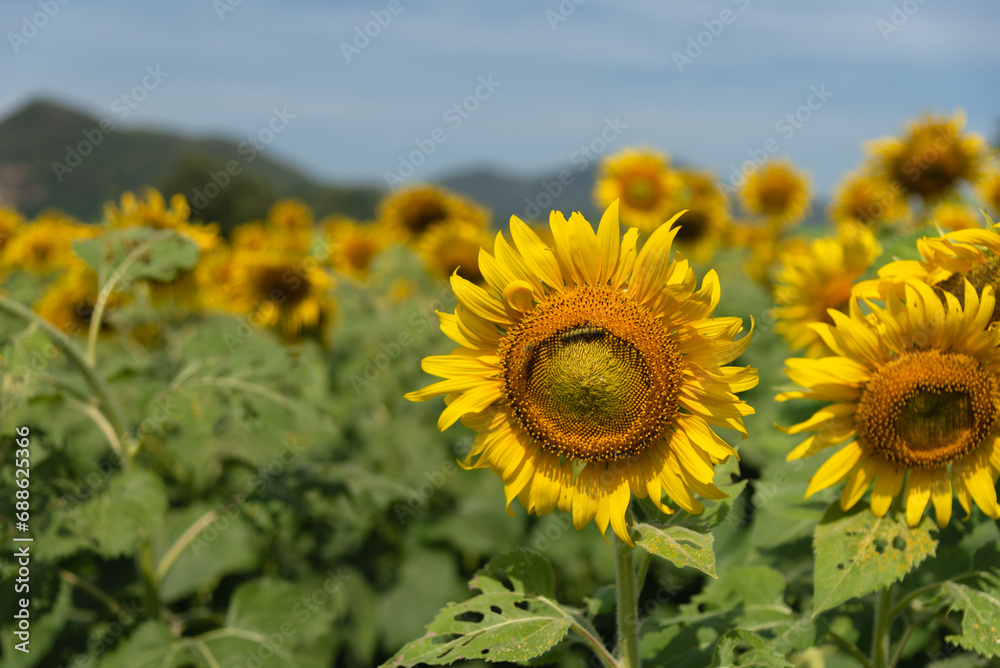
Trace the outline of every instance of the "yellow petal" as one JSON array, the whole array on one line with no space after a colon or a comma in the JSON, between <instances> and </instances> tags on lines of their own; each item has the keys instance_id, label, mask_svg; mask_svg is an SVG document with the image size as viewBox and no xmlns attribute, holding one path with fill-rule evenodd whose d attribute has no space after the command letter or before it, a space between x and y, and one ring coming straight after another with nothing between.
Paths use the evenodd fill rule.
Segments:
<instances>
[{"instance_id":1,"label":"yellow petal","mask_svg":"<svg viewBox=\"0 0 1000 668\"><path fill-rule=\"evenodd\" d=\"M856 467L848 477L840 498L840 506L841 510L846 511L853 507L861 498L875 476L875 468L870 459Z\"/></svg>"},{"instance_id":2,"label":"yellow petal","mask_svg":"<svg viewBox=\"0 0 1000 668\"><path fill-rule=\"evenodd\" d=\"M906 515L908 525L914 527L919 525L931 495L932 487L937 476L937 471L917 470L912 470L907 484L905 502Z\"/></svg>"},{"instance_id":3,"label":"yellow petal","mask_svg":"<svg viewBox=\"0 0 1000 668\"><path fill-rule=\"evenodd\" d=\"M679 213L666 223L655 230L638 254L629 287L629 291L637 302L643 304L652 299L660 293L665 285L671 270L670 254L672 242L679 230L671 224L682 214Z\"/></svg>"},{"instance_id":4,"label":"yellow petal","mask_svg":"<svg viewBox=\"0 0 1000 668\"><path fill-rule=\"evenodd\" d=\"M554 254L528 225L515 216L511 216L510 225L511 235L524 262L543 282L554 288L563 289L563 281L558 262Z\"/></svg>"},{"instance_id":5,"label":"yellow petal","mask_svg":"<svg viewBox=\"0 0 1000 668\"><path fill-rule=\"evenodd\" d=\"M493 297L483 288L460 276L456 272L451 277L451 286L459 302L471 312L486 321L506 326L511 326L515 322L510 319L502 303Z\"/></svg>"},{"instance_id":6,"label":"yellow petal","mask_svg":"<svg viewBox=\"0 0 1000 668\"><path fill-rule=\"evenodd\" d=\"M871 506L872 512L879 517L884 517L888 510L892 501L899 493L902 487L906 469L897 468L892 464L883 462L879 464L878 476L873 487Z\"/></svg>"},{"instance_id":7,"label":"yellow petal","mask_svg":"<svg viewBox=\"0 0 1000 668\"><path fill-rule=\"evenodd\" d=\"M946 527L949 523L952 509L952 489L951 480L948 475L947 471L938 471L931 489L931 498L935 507L936 519L938 526L942 528Z\"/></svg>"},{"instance_id":8,"label":"yellow petal","mask_svg":"<svg viewBox=\"0 0 1000 668\"><path fill-rule=\"evenodd\" d=\"M862 458L864 452L860 445L857 441L853 441L831 456L817 471L811 479L805 495L806 499L821 490L840 482Z\"/></svg>"},{"instance_id":9,"label":"yellow petal","mask_svg":"<svg viewBox=\"0 0 1000 668\"><path fill-rule=\"evenodd\" d=\"M466 392L445 408L438 420L438 427L441 432L449 427L464 414L482 411L488 406L497 401L503 396L503 387L501 383L495 382L488 384L483 384Z\"/></svg>"},{"instance_id":10,"label":"yellow petal","mask_svg":"<svg viewBox=\"0 0 1000 668\"><path fill-rule=\"evenodd\" d=\"M600 249L601 261L600 274L598 280L599 284L606 284L612 276L618 262L620 247L619 202L617 199L612 202L603 215L599 224L597 236Z\"/></svg>"}]
</instances>

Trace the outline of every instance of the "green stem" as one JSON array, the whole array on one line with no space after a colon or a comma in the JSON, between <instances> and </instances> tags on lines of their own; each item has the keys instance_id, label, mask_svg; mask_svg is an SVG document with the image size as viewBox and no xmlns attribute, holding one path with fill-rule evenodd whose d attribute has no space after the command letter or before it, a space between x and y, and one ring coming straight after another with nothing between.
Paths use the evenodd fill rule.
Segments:
<instances>
[{"instance_id":1,"label":"green stem","mask_svg":"<svg viewBox=\"0 0 1000 668\"><path fill-rule=\"evenodd\" d=\"M196 537L219 517L220 513L219 509L215 508L207 512L186 530L169 549L160 562L155 573L156 582L162 582L178 558Z\"/></svg>"},{"instance_id":2,"label":"green stem","mask_svg":"<svg viewBox=\"0 0 1000 668\"><path fill-rule=\"evenodd\" d=\"M617 572L617 603L618 643L620 650L620 665L624 668L640 668L638 626L638 594L633 556L634 548L615 537L615 553Z\"/></svg>"},{"instance_id":3,"label":"green stem","mask_svg":"<svg viewBox=\"0 0 1000 668\"><path fill-rule=\"evenodd\" d=\"M864 668L871 668L871 663L855 644L842 635L828 628L827 635L842 648L851 654L854 658L858 660Z\"/></svg>"},{"instance_id":4,"label":"green stem","mask_svg":"<svg viewBox=\"0 0 1000 668\"><path fill-rule=\"evenodd\" d=\"M5 297L0 297L0 311L35 324L40 327L66 357L81 373L99 401L107 418L123 445L130 443L126 420L123 412L104 381L93 366L88 363L84 353L67 335L26 306ZM125 456L122 460L123 467L127 469L130 462L130 449L126 448Z\"/></svg>"},{"instance_id":5,"label":"green stem","mask_svg":"<svg viewBox=\"0 0 1000 668\"><path fill-rule=\"evenodd\" d=\"M104 312L108 301L118 283L124 278L131 267L153 248L157 242L172 235L169 231L163 231L151 235L146 241L140 244L130 252L109 278L99 293L94 306L89 326L86 359L90 364L94 364L96 360L96 347Z\"/></svg>"},{"instance_id":6,"label":"green stem","mask_svg":"<svg viewBox=\"0 0 1000 668\"><path fill-rule=\"evenodd\" d=\"M921 596L945 585L948 583L971 578L979 577L982 573L981 571L971 571L946 580L929 584L912 591L899 601L892 609L890 613L890 617L894 618L906 610L912 601Z\"/></svg>"},{"instance_id":7,"label":"green stem","mask_svg":"<svg viewBox=\"0 0 1000 668\"><path fill-rule=\"evenodd\" d=\"M143 582L148 616L154 619L159 618L160 604L158 585L156 579L154 562L151 544L148 540L142 544L136 558L137 566Z\"/></svg>"},{"instance_id":8,"label":"green stem","mask_svg":"<svg viewBox=\"0 0 1000 668\"><path fill-rule=\"evenodd\" d=\"M109 595L97 587L83 580L73 573L66 570L59 570L59 577L68 583L92 595L92 596L106 605L112 614L117 615L121 614L122 609L119 603Z\"/></svg>"},{"instance_id":9,"label":"green stem","mask_svg":"<svg viewBox=\"0 0 1000 668\"><path fill-rule=\"evenodd\" d=\"M890 615L892 608L892 594L891 585L879 592L875 613L875 618L872 643L872 657L871 664L872 668L887 668L890 646L890 640L889 633L892 619Z\"/></svg>"},{"instance_id":10,"label":"green stem","mask_svg":"<svg viewBox=\"0 0 1000 668\"><path fill-rule=\"evenodd\" d=\"M889 663L889 668L895 667L901 658L907 642L914 631L935 617L939 614L939 609L934 609L919 618L908 626L898 642L895 650L892 655L891 659Z\"/></svg>"},{"instance_id":11,"label":"green stem","mask_svg":"<svg viewBox=\"0 0 1000 668\"><path fill-rule=\"evenodd\" d=\"M571 629L577 633L598 658L606 668L621 668L621 665L607 649L597 635L593 633L577 619L573 619Z\"/></svg>"}]
</instances>

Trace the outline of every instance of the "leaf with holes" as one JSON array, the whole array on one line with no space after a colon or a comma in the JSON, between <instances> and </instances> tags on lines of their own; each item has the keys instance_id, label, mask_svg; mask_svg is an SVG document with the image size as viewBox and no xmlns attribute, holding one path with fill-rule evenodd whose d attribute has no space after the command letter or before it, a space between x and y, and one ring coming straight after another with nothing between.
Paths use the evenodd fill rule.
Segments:
<instances>
[{"instance_id":1,"label":"leaf with holes","mask_svg":"<svg viewBox=\"0 0 1000 668\"><path fill-rule=\"evenodd\" d=\"M640 534L635 544L652 554L668 560L680 567L689 566L697 569L713 577L717 577L715 570L715 556L712 548L713 540L712 534L699 532L686 527L658 525L639 523L633 528Z\"/></svg>"},{"instance_id":2,"label":"leaf with holes","mask_svg":"<svg viewBox=\"0 0 1000 668\"><path fill-rule=\"evenodd\" d=\"M122 273L117 285L124 286L135 280L148 279L164 282L173 280L179 272L194 268L199 256L199 249L196 243L188 238L168 230L158 230L147 227L132 227L114 231L92 239L73 241L74 252L91 268L100 274L102 267Z\"/></svg>"},{"instance_id":3,"label":"leaf with holes","mask_svg":"<svg viewBox=\"0 0 1000 668\"><path fill-rule=\"evenodd\" d=\"M882 518L877 517L866 507L860 504L846 514L834 503L828 510L815 532L813 544L815 557L815 614L834 607L850 599L878 591L892 583L898 581L936 551L937 543L929 534L935 524L926 515L918 527L908 527L904 516L894 511Z\"/></svg>"},{"instance_id":4,"label":"leaf with holes","mask_svg":"<svg viewBox=\"0 0 1000 668\"><path fill-rule=\"evenodd\" d=\"M743 629L734 629L725 633L719 640L716 646L712 666L717 667L742 666L763 666L771 668L791 668L791 664L772 647L773 643L753 632Z\"/></svg>"},{"instance_id":5,"label":"leaf with holes","mask_svg":"<svg viewBox=\"0 0 1000 668\"><path fill-rule=\"evenodd\" d=\"M948 641L987 657L995 657L1000 655L1000 589L994 588L989 591L982 591L949 581L944 588L951 601L951 610L963 610L962 635L947 636Z\"/></svg>"},{"instance_id":6,"label":"leaf with holes","mask_svg":"<svg viewBox=\"0 0 1000 668\"><path fill-rule=\"evenodd\" d=\"M483 592L470 600L445 607L427 628L428 634L404 647L394 658L382 665L389 667L412 666L419 664L444 665L463 659L516 662L529 660L551 650L565 637L573 623L571 615L550 598L554 595L554 578L551 566L546 559L527 551L513 551L496 557L470 581L470 587Z\"/></svg>"}]
</instances>

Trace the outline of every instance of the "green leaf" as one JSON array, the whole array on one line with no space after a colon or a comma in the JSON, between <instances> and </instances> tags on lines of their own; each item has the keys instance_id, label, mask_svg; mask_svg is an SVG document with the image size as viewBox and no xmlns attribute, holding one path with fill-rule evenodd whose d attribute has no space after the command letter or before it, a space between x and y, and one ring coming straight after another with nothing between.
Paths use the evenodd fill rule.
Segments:
<instances>
[{"instance_id":1,"label":"green leaf","mask_svg":"<svg viewBox=\"0 0 1000 668\"><path fill-rule=\"evenodd\" d=\"M421 635L428 621L444 606L463 597L465 591L451 555L441 550L414 549L407 552L400 567L396 584L380 596L378 603L382 644L391 648L396 648Z\"/></svg>"},{"instance_id":2,"label":"green leaf","mask_svg":"<svg viewBox=\"0 0 1000 668\"><path fill-rule=\"evenodd\" d=\"M224 628L204 633L190 640L193 653L197 653L206 666L244 666L251 662L261 668L305 668L315 662L299 654L304 647L329 631L334 617L326 604L331 595L324 586L311 591L305 587L280 580L262 578L245 584L238 588L231 599ZM330 588L338 588L342 584L334 578L330 582ZM325 662L327 666L332 657L327 657Z\"/></svg>"},{"instance_id":3,"label":"green leaf","mask_svg":"<svg viewBox=\"0 0 1000 668\"><path fill-rule=\"evenodd\" d=\"M157 230L146 227L132 227L106 233L98 238L73 241L74 252L89 266L101 275L102 268L122 268L125 273L118 285L123 286L132 280L149 279L164 282L173 280L179 272L193 268L198 261L199 251L197 244L188 238L167 230ZM127 259L131 263L126 267L121 266Z\"/></svg>"},{"instance_id":4,"label":"green leaf","mask_svg":"<svg viewBox=\"0 0 1000 668\"><path fill-rule=\"evenodd\" d=\"M642 664L645 668L704 668L712 658L714 644L718 636L718 631L708 626L695 625L690 627L675 625L645 633L640 638L640 649Z\"/></svg>"},{"instance_id":5,"label":"green leaf","mask_svg":"<svg viewBox=\"0 0 1000 668\"><path fill-rule=\"evenodd\" d=\"M935 553L937 543L929 533L935 525L926 515L916 529L908 527L904 516L894 511L882 518L876 517L865 505L859 505L845 515L835 502L829 509L814 533L814 552L815 614L837 606L850 599L878 591L901 579L928 557Z\"/></svg>"},{"instance_id":6,"label":"green leaf","mask_svg":"<svg viewBox=\"0 0 1000 668\"><path fill-rule=\"evenodd\" d=\"M474 577L469 586L484 592L465 602L446 606L427 628L428 634L407 646L383 666L414 666L418 664L443 665L462 659L476 659L490 661L526 661L550 651L564 638L573 623L572 617L550 598L554 591L554 578L551 566L544 558L527 551L514 551L498 556Z\"/></svg>"},{"instance_id":7,"label":"green leaf","mask_svg":"<svg viewBox=\"0 0 1000 668\"><path fill-rule=\"evenodd\" d=\"M329 623L333 615L315 603L311 608L305 604L310 602L315 591L328 592L324 585L312 591L300 585L274 579L262 578L240 586L231 599L226 620L226 627L262 634L282 633L291 636L313 638L326 632ZM335 589L342 584L333 577L328 588ZM294 627L294 632L287 632L288 624Z\"/></svg>"},{"instance_id":8,"label":"green leaf","mask_svg":"<svg viewBox=\"0 0 1000 668\"><path fill-rule=\"evenodd\" d=\"M163 483L160 478L151 472L139 470L126 472L113 478L105 492L79 506L76 515L79 521L76 531L90 539L96 551L105 557L117 557L133 551L144 538L148 538L152 530L159 525L167 509L168 503Z\"/></svg>"},{"instance_id":9,"label":"green leaf","mask_svg":"<svg viewBox=\"0 0 1000 668\"><path fill-rule=\"evenodd\" d=\"M491 560L470 582L470 588L479 589L485 593L510 590L500 580L505 574L513 585L515 591L549 598L553 598L555 594L554 572L550 562L538 554L528 550L518 550L504 553Z\"/></svg>"},{"instance_id":10,"label":"green leaf","mask_svg":"<svg viewBox=\"0 0 1000 668\"><path fill-rule=\"evenodd\" d=\"M212 588L227 574L253 570L257 566L259 558L258 538L243 516L246 507L233 503L222 505L219 517L194 538L164 577L160 593L163 601L172 602L189 595L201 588ZM209 509L205 504L196 504L177 511L171 511L153 536L154 554L158 562L180 536Z\"/></svg>"},{"instance_id":11,"label":"green leaf","mask_svg":"<svg viewBox=\"0 0 1000 668\"><path fill-rule=\"evenodd\" d=\"M161 622L152 620L144 623L126 639L117 644L114 650L103 656L98 664L98 668L171 668L190 664L190 659L183 647L173 645L176 640L167 627Z\"/></svg>"},{"instance_id":12,"label":"green leaf","mask_svg":"<svg viewBox=\"0 0 1000 668\"><path fill-rule=\"evenodd\" d=\"M754 633L743 629L734 629L725 633L718 641L712 663L713 668L735 666L764 666L770 668L784 668L793 665L786 661L784 657L769 646L769 641Z\"/></svg>"},{"instance_id":13,"label":"green leaf","mask_svg":"<svg viewBox=\"0 0 1000 668\"><path fill-rule=\"evenodd\" d=\"M960 584L950 582L945 585L945 591L951 600L951 609L963 611L962 634L946 637L948 641L987 657L994 657L1000 655L1000 589L995 588L988 592L982 591Z\"/></svg>"},{"instance_id":14,"label":"green leaf","mask_svg":"<svg viewBox=\"0 0 1000 668\"><path fill-rule=\"evenodd\" d=\"M712 534L699 532L686 527L637 523L634 528L639 535L636 545L655 555L670 561L679 567L689 566L697 569L713 577L717 577L715 570L715 556L712 548L713 538Z\"/></svg>"},{"instance_id":15,"label":"green leaf","mask_svg":"<svg viewBox=\"0 0 1000 668\"><path fill-rule=\"evenodd\" d=\"M24 425L22 410L36 393L39 382L39 371L49 371L56 348L50 343L48 336L34 324L14 336L4 345L0 357L0 435L14 435L16 427ZM39 462L32 462L33 467Z\"/></svg>"}]
</instances>

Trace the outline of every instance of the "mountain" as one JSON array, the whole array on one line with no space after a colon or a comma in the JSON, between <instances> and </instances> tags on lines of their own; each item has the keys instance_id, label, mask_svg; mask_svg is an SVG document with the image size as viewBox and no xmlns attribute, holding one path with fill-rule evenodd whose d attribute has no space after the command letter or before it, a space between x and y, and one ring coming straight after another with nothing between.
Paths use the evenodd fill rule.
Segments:
<instances>
[{"instance_id":1,"label":"mountain","mask_svg":"<svg viewBox=\"0 0 1000 668\"><path fill-rule=\"evenodd\" d=\"M298 197L312 207L318 218L334 212L362 219L372 219L382 188L325 185L267 154L266 146L259 151L249 144L220 139L194 139L154 130L125 130L115 126L110 119L98 119L47 101L34 101L0 122L0 203L32 216L45 208L57 208L88 222L100 219L104 202L118 198L122 192L150 185L169 195L180 191L189 199L195 219L219 222L225 232L242 222L263 217L271 204L279 198ZM553 173L534 177L510 175L488 167L473 168L439 180L438 184L476 200L494 211L494 224L502 228L512 214L529 221L546 222L551 209L568 213L579 211L595 222L600 216L591 198L598 165L580 160ZM826 202L814 201L810 221L822 221Z\"/></svg>"},{"instance_id":2,"label":"mountain","mask_svg":"<svg viewBox=\"0 0 1000 668\"><path fill-rule=\"evenodd\" d=\"M115 199L124 191L150 185L170 194L179 191L187 196L194 210L194 217L222 222L224 228L251 218L262 216L273 201L283 197L298 197L314 208L318 216L336 212L357 217L370 217L382 192L375 188L340 187L320 184L296 169L268 156L265 145L259 151L250 145L219 139L192 139L154 130L125 130L115 126L111 119L99 119L44 101L34 101L0 122L0 202L33 216L44 208L57 208L87 221L99 219L104 202Z\"/></svg>"},{"instance_id":3,"label":"mountain","mask_svg":"<svg viewBox=\"0 0 1000 668\"><path fill-rule=\"evenodd\" d=\"M589 219L600 218L592 199L592 191L596 175L596 166L589 165L582 169L565 169L536 178L523 178L500 173L488 168L477 169L441 179L440 185L470 197L493 210L495 222L503 226L512 214L524 220L547 222L549 210L559 210L566 214L577 211L582 213Z\"/></svg>"}]
</instances>

